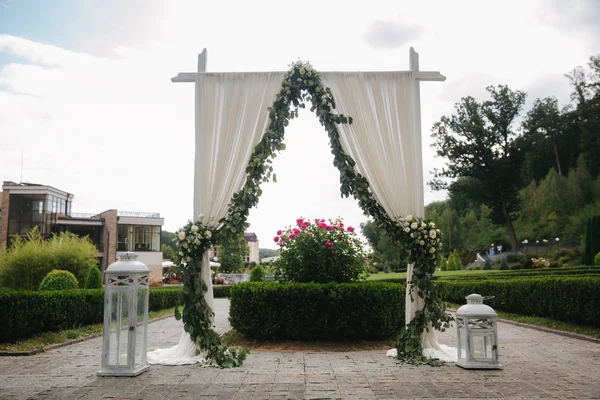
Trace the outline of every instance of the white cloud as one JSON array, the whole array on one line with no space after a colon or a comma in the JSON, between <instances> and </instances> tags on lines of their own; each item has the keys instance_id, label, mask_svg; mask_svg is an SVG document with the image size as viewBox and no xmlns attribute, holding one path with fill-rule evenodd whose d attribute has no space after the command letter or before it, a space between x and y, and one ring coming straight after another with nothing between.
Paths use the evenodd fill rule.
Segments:
<instances>
[{"instance_id":1,"label":"white cloud","mask_svg":"<svg viewBox=\"0 0 600 400\"><path fill-rule=\"evenodd\" d=\"M380 20L376 20L371 23L364 35L366 42L374 48L389 49L393 49L408 44L419 37L421 30L419 27L409 25L401 22L402 21Z\"/></svg>"},{"instance_id":2,"label":"white cloud","mask_svg":"<svg viewBox=\"0 0 600 400\"><path fill-rule=\"evenodd\" d=\"M434 157L429 133L432 124L443 115L452 112L452 104L465 95L479 95L490 84L505 83L516 89L531 89L538 93L547 93L547 84L562 94L569 85L565 78L564 87L556 77L587 61L586 43L534 18L544 6L534 1L480 2L413 2L374 0L365 7L338 1L327 2L312 0L300 4L275 1L235 2L153 1L151 10L138 19L130 7L112 20L108 11L98 16L97 25L105 31L89 33L81 25L76 32L75 51L0 33L0 53L16 56L24 62L0 66L0 180L20 180L22 149L24 154L23 180L48 184L75 194L74 211L97 212L107 209L160 212L165 218L165 230L175 230L192 216L194 123L192 84L172 84L169 79L180 71L196 70L196 55L205 47L209 48L208 71L284 70L296 58L308 58L320 70L400 70L408 68L408 37L421 56L421 70L439 70L448 77L447 82L421 84L424 180L430 180L429 171L445 161ZM287 149L274 162L279 182L266 184L260 204L250 215L251 228L259 237L261 247L274 247L271 240L276 230L294 222L297 217L344 217L347 224L356 225L367 219L352 199L339 200L339 183L323 131L313 115L307 115L292 122L286 136ZM372 48L363 38L376 21L388 21L387 48ZM399 16L419 31L407 31L390 19ZM444 192L431 193L426 187L425 202L443 199ZM87 21L94 21L95 11L90 9Z\"/></svg>"}]
</instances>

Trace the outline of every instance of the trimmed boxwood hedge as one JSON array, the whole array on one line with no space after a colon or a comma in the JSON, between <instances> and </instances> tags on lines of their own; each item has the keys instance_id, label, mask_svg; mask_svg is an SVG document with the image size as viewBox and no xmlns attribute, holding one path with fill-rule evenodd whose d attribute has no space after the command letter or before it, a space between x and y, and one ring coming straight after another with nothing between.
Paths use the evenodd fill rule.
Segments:
<instances>
[{"instance_id":1,"label":"trimmed boxwood hedge","mask_svg":"<svg viewBox=\"0 0 600 400\"><path fill-rule=\"evenodd\" d=\"M2 329L0 329L0 342L9 342L28 337L38 333L49 331L74 328L80 326L103 322L103 311L104 289L89 289L85 290L51 291L0 291L0 319L2 323ZM174 306L180 303L182 288L167 288L157 290L151 287L149 298L149 311L155 311Z\"/></svg>"},{"instance_id":2,"label":"trimmed boxwood hedge","mask_svg":"<svg viewBox=\"0 0 600 400\"><path fill-rule=\"evenodd\" d=\"M222 286L213 286L213 297L216 298L226 298L230 296L230 287L232 286L226 285Z\"/></svg>"},{"instance_id":3,"label":"trimmed boxwood hedge","mask_svg":"<svg viewBox=\"0 0 600 400\"><path fill-rule=\"evenodd\" d=\"M488 280L436 280L436 285L445 301L460 304L465 304L465 297L473 292L486 296L496 296L485 303L495 309L523 315L546 317L557 320L597 327L600 326L600 277L577 276L573 277L558 276L533 278Z\"/></svg>"},{"instance_id":4,"label":"trimmed boxwood hedge","mask_svg":"<svg viewBox=\"0 0 600 400\"><path fill-rule=\"evenodd\" d=\"M404 324L404 286L399 284L373 282L336 284L294 283L285 284L266 282L244 282L231 287L230 323L237 331L249 337L261 339L343 339L374 339L389 338L397 334Z\"/></svg>"}]
</instances>

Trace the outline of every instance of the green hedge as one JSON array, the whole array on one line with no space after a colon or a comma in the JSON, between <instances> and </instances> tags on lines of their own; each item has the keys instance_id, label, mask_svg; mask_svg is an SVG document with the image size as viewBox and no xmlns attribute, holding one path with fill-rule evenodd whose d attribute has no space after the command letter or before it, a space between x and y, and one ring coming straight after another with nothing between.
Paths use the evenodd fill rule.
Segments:
<instances>
[{"instance_id":1,"label":"green hedge","mask_svg":"<svg viewBox=\"0 0 600 400\"><path fill-rule=\"evenodd\" d=\"M445 301L460 304L465 304L465 297L473 292L486 296L496 296L485 303L495 309L523 315L546 317L557 320L598 327L600 323L600 277L566 277L551 277L490 280L436 280L436 285Z\"/></svg>"},{"instance_id":2,"label":"green hedge","mask_svg":"<svg viewBox=\"0 0 600 400\"><path fill-rule=\"evenodd\" d=\"M225 298L230 297L230 287L232 286L226 285L222 286L213 286L213 297L216 298Z\"/></svg>"},{"instance_id":3,"label":"green hedge","mask_svg":"<svg viewBox=\"0 0 600 400\"><path fill-rule=\"evenodd\" d=\"M90 289L86 290L49 291L0 291L0 316L2 323L2 329L0 329L0 342L8 342L29 337L42 332L73 328L85 325L103 322L103 309L104 289ZM151 288L149 299L149 310L154 311L175 306L180 303L181 295L181 288L157 289Z\"/></svg>"},{"instance_id":4,"label":"green hedge","mask_svg":"<svg viewBox=\"0 0 600 400\"><path fill-rule=\"evenodd\" d=\"M246 282L231 286L230 323L239 332L250 337L264 339L270 338L289 339L338 339L342 338L363 339L389 338L396 334L404 324L404 285L374 282L336 284L294 283L287 284L255 282Z\"/></svg>"}]
</instances>

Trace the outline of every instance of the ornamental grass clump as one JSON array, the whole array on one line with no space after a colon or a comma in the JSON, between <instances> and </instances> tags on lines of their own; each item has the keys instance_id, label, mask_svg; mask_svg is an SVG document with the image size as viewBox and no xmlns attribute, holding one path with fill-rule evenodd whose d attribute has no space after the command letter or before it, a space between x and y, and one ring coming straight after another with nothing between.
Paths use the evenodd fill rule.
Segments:
<instances>
[{"instance_id":1,"label":"ornamental grass clump","mask_svg":"<svg viewBox=\"0 0 600 400\"><path fill-rule=\"evenodd\" d=\"M280 281L289 282L309 282L324 283L333 282L344 283L357 281L366 278L367 274L366 256L361 242L351 226L346 227L340 217L334 220L316 219L312 221L298 218L295 227L289 227L284 230L279 230L274 240L280 247L281 257L275 262L276 274Z\"/></svg>"}]
</instances>

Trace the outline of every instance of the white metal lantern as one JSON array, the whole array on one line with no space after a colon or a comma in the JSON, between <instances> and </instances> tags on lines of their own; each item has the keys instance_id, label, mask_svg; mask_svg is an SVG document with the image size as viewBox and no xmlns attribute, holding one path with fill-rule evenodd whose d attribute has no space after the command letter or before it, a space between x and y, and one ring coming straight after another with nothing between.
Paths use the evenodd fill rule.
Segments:
<instances>
[{"instance_id":1,"label":"white metal lantern","mask_svg":"<svg viewBox=\"0 0 600 400\"><path fill-rule=\"evenodd\" d=\"M149 268L137 260L138 254L127 252L121 254L118 261L110 265L105 272L104 326L103 337L103 349L100 376L135 376L149 369L146 358L147 348L149 285Z\"/></svg>"},{"instance_id":2,"label":"white metal lantern","mask_svg":"<svg viewBox=\"0 0 600 400\"><path fill-rule=\"evenodd\" d=\"M497 328L497 314L491 307L483 304L484 297L478 294L472 294L466 297L467 304L460 307L456 313L458 362L455 364L461 367L469 369L502 369L502 365L498 361Z\"/></svg>"}]
</instances>

